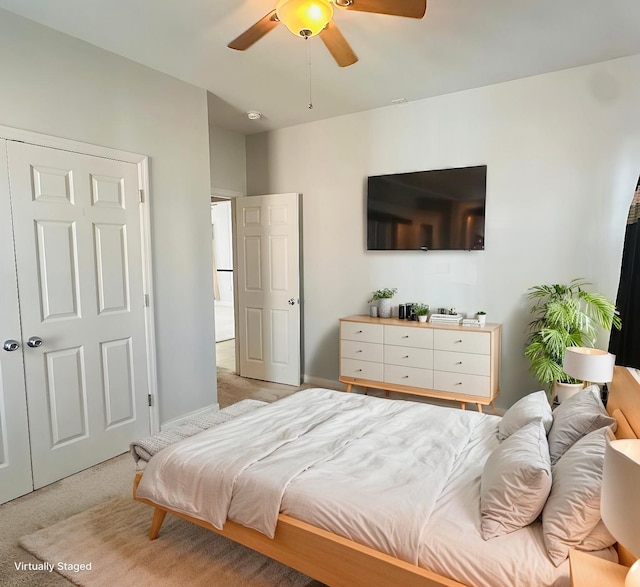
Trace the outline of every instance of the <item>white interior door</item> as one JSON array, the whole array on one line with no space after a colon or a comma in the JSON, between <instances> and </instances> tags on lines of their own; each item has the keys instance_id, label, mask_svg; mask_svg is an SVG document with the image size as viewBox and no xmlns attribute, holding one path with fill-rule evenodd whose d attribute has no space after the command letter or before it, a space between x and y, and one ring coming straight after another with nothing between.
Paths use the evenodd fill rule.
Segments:
<instances>
[{"instance_id":1,"label":"white interior door","mask_svg":"<svg viewBox=\"0 0 640 587\"><path fill-rule=\"evenodd\" d=\"M30 492L33 488L32 483L24 376L23 353L22 355L18 296L13 245L8 173L6 166L6 141L2 140L0 144L0 335L0 416L0 504Z\"/></svg>"},{"instance_id":2,"label":"white interior door","mask_svg":"<svg viewBox=\"0 0 640 587\"><path fill-rule=\"evenodd\" d=\"M138 171L135 164L9 141L8 158L25 371L33 477L35 489L126 451L131 440L149 434L147 352L145 334Z\"/></svg>"},{"instance_id":3,"label":"white interior door","mask_svg":"<svg viewBox=\"0 0 640 587\"><path fill-rule=\"evenodd\" d=\"M300 313L299 194L280 194L235 198L236 224L237 300L239 367L241 376L294 385L300 385L301 370Z\"/></svg>"}]
</instances>

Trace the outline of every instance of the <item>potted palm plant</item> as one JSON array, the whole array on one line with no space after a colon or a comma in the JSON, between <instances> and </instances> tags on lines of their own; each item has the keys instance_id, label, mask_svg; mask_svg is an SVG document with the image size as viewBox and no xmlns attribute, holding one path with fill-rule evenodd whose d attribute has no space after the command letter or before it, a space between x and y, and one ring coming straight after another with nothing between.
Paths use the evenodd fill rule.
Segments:
<instances>
[{"instance_id":1,"label":"potted palm plant","mask_svg":"<svg viewBox=\"0 0 640 587\"><path fill-rule=\"evenodd\" d=\"M613 327L621 329L621 321L614 304L602 294L589 292L585 288L589 283L581 279L574 279L568 284L539 285L529 288L527 298L535 301L531 309L534 318L529 324L529 334L524 355L531 361L529 370L547 389L551 397L557 394L557 384L572 384L581 386L581 382L571 378L562 369L566 348L572 346L593 348L599 329L609 330Z\"/></svg>"},{"instance_id":2,"label":"potted palm plant","mask_svg":"<svg viewBox=\"0 0 640 587\"><path fill-rule=\"evenodd\" d=\"M372 292L372 296L368 303L376 301L378 306L378 315L382 318L389 318L391 315L391 300L397 292L397 288L384 288Z\"/></svg>"}]
</instances>

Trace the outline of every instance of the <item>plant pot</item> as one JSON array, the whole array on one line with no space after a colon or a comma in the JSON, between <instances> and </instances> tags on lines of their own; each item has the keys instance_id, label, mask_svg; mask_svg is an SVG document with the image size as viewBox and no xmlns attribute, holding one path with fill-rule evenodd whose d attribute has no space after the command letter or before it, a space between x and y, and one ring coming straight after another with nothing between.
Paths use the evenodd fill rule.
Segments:
<instances>
[{"instance_id":1,"label":"plant pot","mask_svg":"<svg viewBox=\"0 0 640 587\"><path fill-rule=\"evenodd\" d=\"M574 384L555 381L554 383L553 392L554 397L556 397L559 403L561 403L576 393L582 390L584 387L583 383L578 383Z\"/></svg>"},{"instance_id":2,"label":"plant pot","mask_svg":"<svg viewBox=\"0 0 640 587\"><path fill-rule=\"evenodd\" d=\"M391 298L382 298L378 300L378 316L381 318L391 318Z\"/></svg>"},{"instance_id":3,"label":"plant pot","mask_svg":"<svg viewBox=\"0 0 640 587\"><path fill-rule=\"evenodd\" d=\"M485 326L486 324L486 315L482 314L483 315L476 315L476 318L481 326Z\"/></svg>"},{"instance_id":4,"label":"plant pot","mask_svg":"<svg viewBox=\"0 0 640 587\"><path fill-rule=\"evenodd\" d=\"M418 317L418 321L423 323L427 322L428 315L419 315Z\"/></svg>"}]
</instances>

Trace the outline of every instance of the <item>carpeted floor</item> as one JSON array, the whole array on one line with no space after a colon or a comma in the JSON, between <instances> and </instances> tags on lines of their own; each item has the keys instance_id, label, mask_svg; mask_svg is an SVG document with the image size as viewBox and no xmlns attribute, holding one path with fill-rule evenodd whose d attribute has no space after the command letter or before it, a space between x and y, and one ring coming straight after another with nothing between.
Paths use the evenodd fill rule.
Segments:
<instances>
[{"instance_id":1,"label":"carpeted floor","mask_svg":"<svg viewBox=\"0 0 640 587\"><path fill-rule=\"evenodd\" d=\"M39 559L55 565L64 576L76 585L84 587L154 587L160 585L169 587L198 586L237 587L245 586L268 587L309 587L322 585L304 575L203 528L172 516L167 516L158 539L150 541L147 536L153 508L123 497L110 500L56 524L22 538L20 544ZM76 565L84 565L90 565L90 570Z\"/></svg>"}]
</instances>

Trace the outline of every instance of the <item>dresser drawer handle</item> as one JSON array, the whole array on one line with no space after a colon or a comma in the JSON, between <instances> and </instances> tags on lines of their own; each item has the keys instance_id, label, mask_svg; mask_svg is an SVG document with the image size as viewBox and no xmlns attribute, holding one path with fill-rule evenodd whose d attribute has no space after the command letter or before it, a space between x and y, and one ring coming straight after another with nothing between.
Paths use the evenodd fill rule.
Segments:
<instances>
[{"instance_id":1,"label":"dresser drawer handle","mask_svg":"<svg viewBox=\"0 0 640 587\"><path fill-rule=\"evenodd\" d=\"M401 337L404 339L408 339L409 337L409 335L405 335Z\"/></svg>"},{"instance_id":2,"label":"dresser drawer handle","mask_svg":"<svg viewBox=\"0 0 640 587\"><path fill-rule=\"evenodd\" d=\"M356 334L360 334L364 332L362 330L358 330L357 332L356 330Z\"/></svg>"},{"instance_id":3,"label":"dresser drawer handle","mask_svg":"<svg viewBox=\"0 0 640 587\"><path fill-rule=\"evenodd\" d=\"M362 372L362 369L357 369L356 372Z\"/></svg>"},{"instance_id":4,"label":"dresser drawer handle","mask_svg":"<svg viewBox=\"0 0 640 587\"><path fill-rule=\"evenodd\" d=\"M409 355L404 356L401 358L405 359L408 359L409 357Z\"/></svg>"},{"instance_id":5,"label":"dresser drawer handle","mask_svg":"<svg viewBox=\"0 0 640 587\"><path fill-rule=\"evenodd\" d=\"M402 379L408 379L409 377L408 375L404 375L403 377L402 375Z\"/></svg>"},{"instance_id":6,"label":"dresser drawer handle","mask_svg":"<svg viewBox=\"0 0 640 587\"><path fill-rule=\"evenodd\" d=\"M454 364L458 365L462 365L464 363L461 361L459 361Z\"/></svg>"},{"instance_id":7,"label":"dresser drawer handle","mask_svg":"<svg viewBox=\"0 0 640 587\"><path fill-rule=\"evenodd\" d=\"M462 382L456 382L455 385L462 385Z\"/></svg>"},{"instance_id":8,"label":"dresser drawer handle","mask_svg":"<svg viewBox=\"0 0 640 587\"><path fill-rule=\"evenodd\" d=\"M461 339L454 341L454 343L461 343L464 341Z\"/></svg>"},{"instance_id":9,"label":"dresser drawer handle","mask_svg":"<svg viewBox=\"0 0 640 587\"><path fill-rule=\"evenodd\" d=\"M364 351L361 349L359 349L354 352L358 353L362 353Z\"/></svg>"}]
</instances>

